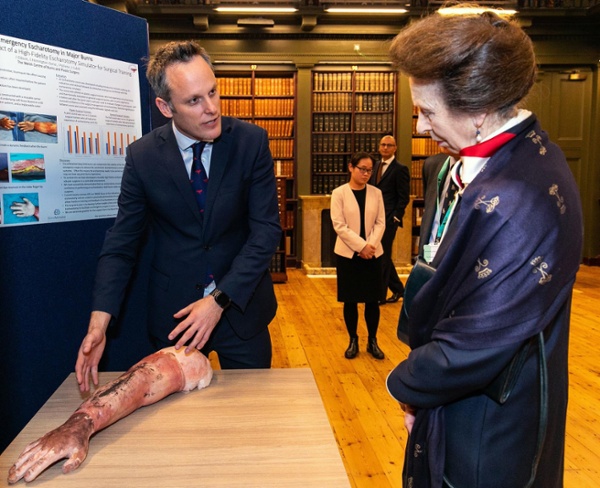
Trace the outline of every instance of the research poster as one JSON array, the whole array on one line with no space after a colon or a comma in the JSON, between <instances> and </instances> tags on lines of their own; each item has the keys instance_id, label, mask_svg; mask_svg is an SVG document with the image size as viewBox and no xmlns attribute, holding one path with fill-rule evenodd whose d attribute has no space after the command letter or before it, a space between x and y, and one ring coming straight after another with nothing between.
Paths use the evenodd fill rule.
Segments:
<instances>
[{"instance_id":1,"label":"research poster","mask_svg":"<svg viewBox=\"0 0 600 488\"><path fill-rule=\"evenodd\" d=\"M118 195L127 145L142 136L138 65L16 38L0 35L0 227L116 217Z\"/></svg>"}]
</instances>

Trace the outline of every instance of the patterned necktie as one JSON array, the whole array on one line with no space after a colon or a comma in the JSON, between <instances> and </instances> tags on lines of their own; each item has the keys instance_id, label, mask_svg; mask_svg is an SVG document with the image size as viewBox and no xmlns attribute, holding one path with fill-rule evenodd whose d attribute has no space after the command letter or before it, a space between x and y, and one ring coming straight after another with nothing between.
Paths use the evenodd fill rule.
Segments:
<instances>
[{"instance_id":1,"label":"patterned necktie","mask_svg":"<svg viewBox=\"0 0 600 488\"><path fill-rule=\"evenodd\" d=\"M190 180L200 211L201 216L203 215L205 207L207 190L208 190L208 175L202 163L201 156L206 143L201 141L193 144L193 162L190 176Z\"/></svg>"},{"instance_id":2,"label":"patterned necktie","mask_svg":"<svg viewBox=\"0 0 600 488\"><path fill-rule=\"evenodd\" d=\"M449 182L448 187L443 197L441 214L440 215L440 226L439 230L443 231L444 227L450 223L446 221L448 212L451 205L455 205L458 203L457 194L463 187L460 177L459 169L460 169L461 162L460 160L448 169L447 178L449 178ZM439 231L438 232L438 238L440 238Z\"/></svg>"},{"instance_id":3,"label":"patterned necktie","mask_svg":"<svg viewBox=\"0 0 600 488\"><path fill-rule=\"evenodd\" d=\"M383 161L381 161L378 168L376 179L376 184L379 184L380 181L383 173L383 170L385 166L387 163Z\"/></svg>"},{"instance_id":4,"label":"patterned necktie","mask_svg":"<svg viewBox=\"0 0 600 488\"><path fill-rule=\"evenodd\" d=\"M193 162L190 176L190 180L198 205L201 217L203 217L205 207L207 190L208 190L208 175L202 163L201 156L206 143L202 141L193 144ZM211 270L210 264L208 262L204 279L204 286L206 287L215 280Z\"/></svg>"},{"instance_id":5,"label":"patterned necktie","mask_svg":"<svg viewBox=\"0 0 600 488\"><path fill-rule=\"evenodd\" d=\"M445 194L443 196L442 209L441 216L441 220L443 220L447 212L450 205L454 200L458 189L457 185L452 177L452 166L448 170L449 184Z\"/></svg>"}]
</instances>

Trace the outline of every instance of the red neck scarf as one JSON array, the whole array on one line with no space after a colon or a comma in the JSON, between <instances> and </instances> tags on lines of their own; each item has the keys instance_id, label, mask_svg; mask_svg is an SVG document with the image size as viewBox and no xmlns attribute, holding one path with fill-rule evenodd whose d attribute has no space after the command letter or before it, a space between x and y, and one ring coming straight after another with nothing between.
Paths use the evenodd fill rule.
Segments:
<instances>
[{"instance_id":1,"label":"red neck scarf","mask_svg":"<svg viewBox=\"0 0 600 488\"><path fill-rule=\"evenodd\" d=\"M495 136L490 139L469 147L464 148L459 152L460 157L476 157L483 158L490 157L501 147L516 136L516 134L509 132L504 132Z\"/></svg>"}]
</instances>

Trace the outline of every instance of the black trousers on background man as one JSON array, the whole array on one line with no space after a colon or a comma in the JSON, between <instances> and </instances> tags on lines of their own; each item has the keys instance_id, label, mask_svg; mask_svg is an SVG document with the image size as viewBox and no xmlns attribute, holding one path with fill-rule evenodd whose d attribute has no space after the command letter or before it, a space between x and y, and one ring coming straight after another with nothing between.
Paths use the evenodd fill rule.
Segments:
<instances>
[{"instance_id":1,"label":"black trousers on background man","mask_svg":"<svg viewBox=\"0 0 600 488\"><path fill-rule=\"evenodd\" d=\"M404 286L400 280L392 260L392 248L397 229L397 225L393 224L386 227L381 242L384 252L382 266L382 286L381 301L385 301L387 297L387 290L390 289L393 294L398 294L403 297L404 291Z\"/></svg>"}]
</instances>

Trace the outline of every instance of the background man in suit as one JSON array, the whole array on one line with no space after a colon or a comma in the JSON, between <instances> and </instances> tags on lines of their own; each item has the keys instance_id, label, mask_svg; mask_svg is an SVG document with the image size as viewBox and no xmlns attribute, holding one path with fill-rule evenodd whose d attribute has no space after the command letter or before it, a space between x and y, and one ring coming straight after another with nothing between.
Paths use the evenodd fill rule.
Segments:
<instances>
[{"instance_id":1,"label":"background man in suit","mask_svg":"<svg viewBox=\"0 0 600 488\"><path fill-rule=\"evenodd\" d=\"M431 251L428 251L426 259L425 252L426 246L430 246L435 243L435 235L439 227L440 211L444 190L448 185L450 167L455 163L456 159L445 153L440 153L427 158L423 165L424 211L421 221L419 244L419 256L423 257L426 261L431 262Z\"/></svg>"},{"instance_id":2,"label":"background man in suit","mask_svg":"<svg viewBox=\"0 0 600 488\"><path fill-rule=\"evenodd\" d=\"M404 295L404 287L399 278L392 259L392 247L398 226L403 227L402 222L406 207L409 201L410 185L410 176L408 168L400 163L395 159L396 141L391 135L386 135L380 140L379 151L381 158L374 169L370 182L382 191L386 215L386 229L381 242L384 250L383 261L382 296L380 304L397 302ZM386 300L388 287L393 294Z\"/></svg>"},{"instance_id":3,"label":"background man in suit","mask_svg":"<svg viewBox=\"0 0 600 488\"><path fill-rule=\"evenodd\" d=\"M80 348L76 365L77 378L82 391L89 389L89 376L97 384L97 367L104 349L109 321L118 315L130 276L137 260L140 241L149 225L154 243L148 301L149 333L157 349L171 345L201 350L205 355L216 350L222 368L244 368L271 367L271 339L267 328L275 313L277 304L268 267L281 237L273 163L266 132L257 126L221 115L216 78L207 53L196 42L172 42L160 48L149 64L147 77L155 94L157 107L171 122L152 131L128 147L116 221L108 233L99 259L89 328ZM206 187L191 187L198 174Z\"/></svg>"}]
</instances>

